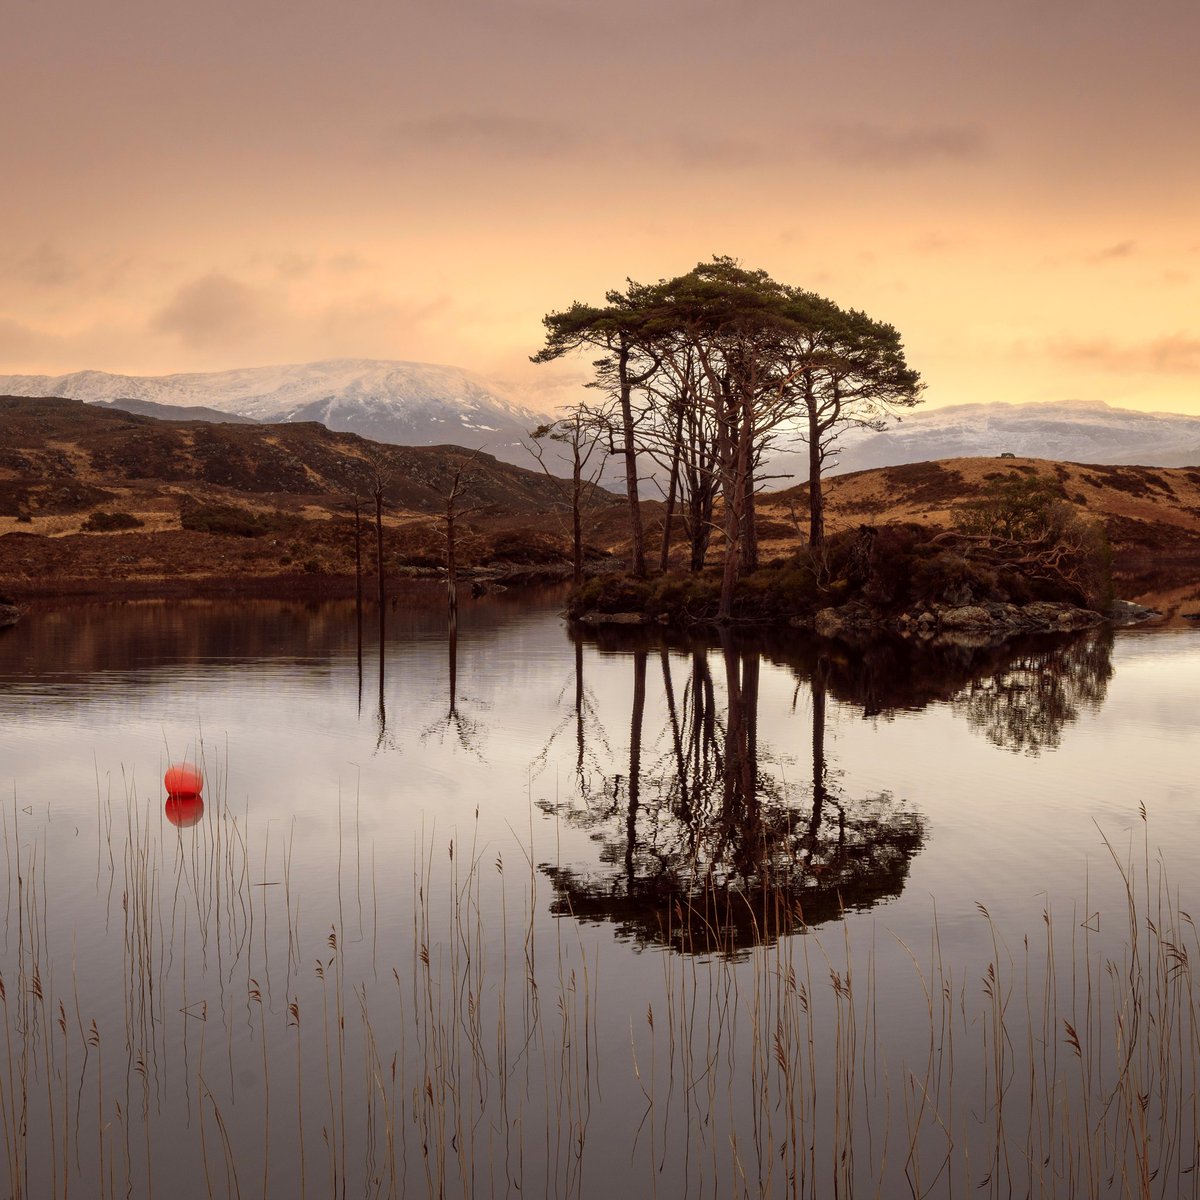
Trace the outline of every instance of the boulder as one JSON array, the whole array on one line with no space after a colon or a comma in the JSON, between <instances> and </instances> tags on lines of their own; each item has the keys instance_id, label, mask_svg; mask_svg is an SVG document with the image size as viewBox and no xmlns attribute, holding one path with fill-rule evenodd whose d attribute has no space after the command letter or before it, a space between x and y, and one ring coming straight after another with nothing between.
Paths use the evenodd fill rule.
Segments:
<instances>
[{"instance_id":1,"label":"boulder","mask_svg":"<svg viewBox=\"0 0 1200 1200\"><path fill-rule=\"evenodd\" d=\"M1021 612L1026 621L1038 629L1056 631L1068 631L1086 628L1100 623L1105 619L1098 613L1066 604L1043 601L1034 601L1022 607Z\"/></svg>"},{"instance_id":2,"label":"boulder","mask_svg":"<svg viewBox=\"0 0 1200 1200\"><path fill-rule=\"evenodd\" d=\"M940 615L941 628L953 630L963 629L970 630L989 629L994 623L994 618L985 607L974 605L964 605L944 609Z\"/></svg>"},{"instance_id":3,"label":"boulder","mask_svg":"<svg viewBox=\"0 0 1200 1200\"><path fill-rule=\"evenodd\" d=\"M1137 624L1161 616L1157 610L1140 605L1133 602L1116 599L1110 605L1106 614L1109 620L1118 625L1128 625Z\"/></svg>"},{"instance_id":4,"label":"boulder","mask_svg":"<svg viewBox=\"0 0 1200 1200\"><path fill-rule=\"evenodd\" d=\"M646 613L630 612L607 613L596 610L592 610L581 615L578 619L581 623L592 625L645 625L650 621Z\"/></svg>"},{"instance_id":5,"label":"boulder","mask_svg":"<svg viewBox=\"0 0 1200 1200\"><path fill-rule=\"evenodd\" d=\"M838 609L829 607L818 611L813 621L813 630L819 636L826 638L835 638L845 631L846 626Z\"/></svg>"}]
</instances>

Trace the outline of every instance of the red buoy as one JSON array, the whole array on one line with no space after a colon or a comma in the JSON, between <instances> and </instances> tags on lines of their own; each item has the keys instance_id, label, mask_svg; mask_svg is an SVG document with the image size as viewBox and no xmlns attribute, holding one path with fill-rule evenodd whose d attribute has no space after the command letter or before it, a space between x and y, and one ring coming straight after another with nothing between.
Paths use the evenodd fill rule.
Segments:
<instances>
[{"instance_id":1,"label":"red buoy","mask_svg":"<svg viewBox=\"0 0 1200 1200\"><path fill-rule=\"evenodd\" d=\"M203 776L199 769L187 763L178 763L170 765L164 776L164 785L169 795L176 796L196 796L201 793L203 786Z\"/></svg>"}]
</instances>

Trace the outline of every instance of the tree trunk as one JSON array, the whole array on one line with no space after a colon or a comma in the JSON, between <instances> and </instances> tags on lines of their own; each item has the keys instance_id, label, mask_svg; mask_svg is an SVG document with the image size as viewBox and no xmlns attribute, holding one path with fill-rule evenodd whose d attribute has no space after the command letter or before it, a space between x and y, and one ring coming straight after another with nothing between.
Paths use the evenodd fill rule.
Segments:
<instances>
[{"instance_id":1,"label":"tree trunk","mask_svg":"<svg viewBox=\"0 0 1200 1200\"><path fill-rule=\"evenodd\" d=\"M458 611L457 592L456 531L456 521L453 506L454 502L452 498L447 504L446 529L446 552L448 612L451 619L455 619Z\"/></svg>"},{"instance_id":2,"label":"tree trunk","mask_svg":"<svg viewBox=\"0 0 1200 1200\"><path fill-rule=\"evenodd\" d=\"M621 345L618 356L620 403L624 444L625 478L630 517L632 572L636 578L646 578L645 542L640 509L637 468L637 460L631 399L632 385L629 380L628 365L629 350L627 346Z\"/></svg>"},{"instance_id":3,"label":"tree trunk","mask_svg":"<svg viewBox=\"0 0 1200 1200\"><path fill-rule=\"evenodd\" d=\"M726 508L725 523L725 554L721 593L717 619L724 622L731 620L733 593L738 579L741 560L741 543L745 533L743 507L745 495L745 481L750 468L750 429L743 420L738 422L735 450L727 431L725 438L728 448L732 451L732 472L727 466L724 487Z\"/></svg>"},{"instance_id":4,"label":"tree trunk","mask_svg":"<svg viewBox=\"0 0 1200 1200\"><path fill-rule=\"evenodd\" d=\"M574 455L572 485L572 550L573 586L577 589L581 586L583 559L581 510L582 486L582 463L577 439L574 446Z\"/></svg>"},{"instance_id":5,"label":"tree trunk","mask_svg":"<svg viewBox=\"0 0 1200 1200\"><path fill-rule=\"evenodd\" d=\"M824 508L820 435L819 423L815 409L810 402L808 409L809 489L810 547L815 550L823 547L825 543Z\"/></svg>"},{"instance_id":6,"label":"tree trunk","mask_svg":"<svg viewBox=\"0 0 1200 1200\"><path fill-rule=\"evenodd\" d=\"M673 516L676 502L680 473L682 450L683 411L681 406L675 432L672 460L664 521L660 561L660 573L666 574L669 568Z\"/></svg>"},{"instance_id":7,"label":"tree trunk","mask_svg":"<svg viewBox=\"0 0 1200 1200\"><path fill-rule=\"evenodd\" d=\"M758 545L756 521L755 490L755 481L753 461L748 466L744 483L742 503L741 573L750 573L758 568Z\"/></svg>"}]
</instances>

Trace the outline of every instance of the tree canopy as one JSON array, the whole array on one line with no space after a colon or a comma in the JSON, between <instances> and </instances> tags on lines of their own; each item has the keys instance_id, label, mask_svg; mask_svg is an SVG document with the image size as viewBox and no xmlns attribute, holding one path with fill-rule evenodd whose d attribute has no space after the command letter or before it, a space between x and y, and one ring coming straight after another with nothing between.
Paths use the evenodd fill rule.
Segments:
<instances>
[{"instance_id":1,"label":"tree canopy","mask_svg":"<svg viewBox=\"0 0 1200 1200\"><path fill-rule=\"evenodd\" d=\"M547 362L581 350L596 353L592 386L604 392L611 407L610 449L624 460L634 575L646 575L646 553L639 501L638 456L649 455L668 472L661 563L667 565L675 507L682 508L693 570L703 566L720 498L724 556L721 615L728 618L737 577L758 564L754 502L766 453L785 439L808 443L811 546L821 548L825 537L821 474L841 435L851 427L881 428L889 416L920 401L923 384L906 362L899 332L857 310L846 310L816 293L778 283L764 271L747 269L729 257L716 257L681 276L646 285L627 280L624 289L608 291L603 307L578 302L545 316L546 344L532 361Z\"/></svg>"}]
</instances>

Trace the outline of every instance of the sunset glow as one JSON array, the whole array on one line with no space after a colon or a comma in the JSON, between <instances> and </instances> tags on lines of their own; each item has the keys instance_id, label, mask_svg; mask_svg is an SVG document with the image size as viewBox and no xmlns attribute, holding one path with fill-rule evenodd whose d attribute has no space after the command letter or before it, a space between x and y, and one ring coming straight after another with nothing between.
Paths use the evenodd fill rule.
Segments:
<instances>
[{"instance_id":1,"label":"sunset glow","mask_svg":"<svg viewBox=\"0 0 1200 1200\"><path fill-rule=\"evenodd\" d=\"M557 0L477 0L446 7L367 0L343 10L311 0L45 2L10 6L0 139L7 180L0 201L0 373L99 370L156 374L354 356L452 363L517 386L534 403L565 398L585 363L533 368L526 359L542 345L541 315L621 283L675 274L720 253L895 324L928 386L928 404L1082 399L1141 409L1200 412L1200 159L1195 151L1200 85L1194 62L1200 19L1194 0L962 3L805 0L615 0L602 6Z\"/></svg>"}]
</instances>

